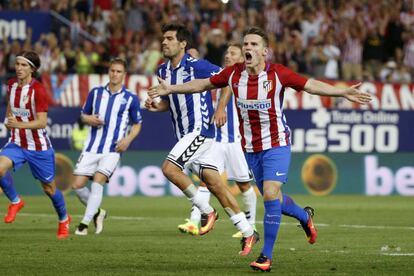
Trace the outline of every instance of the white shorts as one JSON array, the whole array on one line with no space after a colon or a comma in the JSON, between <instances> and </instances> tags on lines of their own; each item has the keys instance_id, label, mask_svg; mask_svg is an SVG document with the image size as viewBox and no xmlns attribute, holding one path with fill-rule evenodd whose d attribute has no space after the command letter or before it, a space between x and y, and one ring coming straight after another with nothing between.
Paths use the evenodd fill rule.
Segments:
<instances>
[{"instance_id":1,"label":"white shorts","mask_svg":"<svg viewBox=\"0 0 414 276\"><path fill-rule=\"evenodd\" d=\"M220 174L226 171L227 173L227 179L230 180L240 182L248 182L254 179L253 178L244 155L240 142L228 143L223 143L215 141L211 151L214 153L216 164Z\"/></svg>"},{"instance_id":2,"label":"white shorts","mask_svg":"<svg viewBox=\"0 0 414 276\"><path fill-rule=\"evenodd\" d=\"M189 133L180 139L169 153L166 159L170 161L182 169L189 168L192 172L196 174L201 178L203 168L207 168L217 170L214 159L214 156L210 155L210 149L214 143L214 140L211 138L207 138L196 133Z\"/></svg>"},{"instance_id":3,"label":"white shorts","mask_svg":"<svg viewBox=\"0 0 414 276\"><path fill-rule=\"evenodd\" d=\"M104 153L106 154L98 153L82 152L77 162L76 167L74 171L74 175L79 175L93 177L96 172L99 172L110 178L116 168L118 163L120 159L120 154L116 152Z\"/></svg>"}]
</instances>

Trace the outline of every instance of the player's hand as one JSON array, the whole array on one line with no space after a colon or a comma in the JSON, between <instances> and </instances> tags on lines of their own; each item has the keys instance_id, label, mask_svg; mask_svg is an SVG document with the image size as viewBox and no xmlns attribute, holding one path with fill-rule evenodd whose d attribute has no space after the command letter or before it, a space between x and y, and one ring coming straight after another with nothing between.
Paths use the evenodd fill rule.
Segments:
<instances>
[{"instance_id":1,"label":"player's hand","mask_svg":"<svg viewBox=\"0 0 414 276\"><path fill-rule=\"evenodd\" d=\"M12 116L8 116L6 120L5 124L8 129L12 128L16 128L17 126L18 121L17 120L16 118Z\"/></svg>"},{"instance_id":2,"label":"player's hand","mask_svg":"<svg viewBox=\"0 0 414 276\"><path fill-rule=\"evenodd\" d=\"M87 123L92 126L98 127L101 126L102 126L106 123L101 119L99 118L99 114L96 114L88 116Z\"/></svg>"},{"instance_id":3,"label":"player's hand","mask_svg":"<svg viewBox=\"0 0 414 276\"><path fill-rule=\"evenodd\" d=\"M214 114L214 121L215 123L218 128L222 127L227 121L227 114L224 110L218 109L217 109Z\"/></svg>"},{"instance_id":4,"label":"player's hand","mask_svg":"<svg viewBox=\"0 0 414 276\"><path fill-rule=\"evenodd\" d=\"M146 101L145 102L145 108L149 111L158 111L158 105L157 105L159 98L156 98L152 99L151 97L147 97Z\"/></svg>"},{"instance_id":5,"label":"player's hand","mask_svg":"<svg viewBox=\"0 0 414 276\"><path fill-rule=\"evenodd\" d=\"M159 96L162 96L167 95L171 93L165 80L164 80L159 77L158 76L158 80L160 84L155 86L150 87L149 91L148 92L149 97L150 97L153 99Z\"/></svg>"},{"instance_id":6,"label":"player's hand","mask_svg":"<svg viewBox=\"0 0 414 276\"><path fill-rule=\"evenodd\" d=\"M372 98L371 94L360 91L358 88L361 84L362 83L358 83L358 84L353 85L350 87L345 89L344 93L344 97L349 100L349 101L354 102L361 104L368 104L372 99Z\"/></svg>"},{"instance_id":7,"label":"player's hand","mask_svg":"<svg viewBox=\"0 0 414 276\"><path fill-rule=\"evenodd\" d=\"M115 149L115 151L121 153L119 152L123 152L127 150L130 144L130 142L125 138L123 138L117 142Z\"/></svg>"}]
</instances>

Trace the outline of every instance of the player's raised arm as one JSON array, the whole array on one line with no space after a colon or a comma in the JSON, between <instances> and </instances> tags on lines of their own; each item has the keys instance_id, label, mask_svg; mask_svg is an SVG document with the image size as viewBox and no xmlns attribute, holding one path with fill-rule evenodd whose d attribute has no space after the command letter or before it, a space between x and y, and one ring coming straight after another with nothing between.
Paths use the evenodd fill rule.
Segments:
<instances>
[{"instance_id":1,"label":"player's raised arm","mask_svg":"<svg viewBox=\"0 0 414 276\"><path fill-rule=\"evenodd\" d=\"M164 96L168 95L172 93L185 94L199 93L203 91L215 88L215 86L211 83L209 78L201 79L195 79L189 82L183 84L173 85L168 85L165 81L158 77L160 84L156 86L151 87L148 94L151 98L155 98L159 96Z\"/></svg>"},{"instance_id":2,"label":"player's raised arm","mask_svg":"<svg viewBox=\"0 0 414 276\"><path fill-rule=\"evenodd\" d=\"M340 88L330 85L330 84L313 79L309 79L306 83L304 89L307 93L323 96L344 97L350 101L355 102L361 104L368 104L372 99L371 94L363 92L358 89L361 83L356 84L346 88Z\"/></svg>"}]
</instances>

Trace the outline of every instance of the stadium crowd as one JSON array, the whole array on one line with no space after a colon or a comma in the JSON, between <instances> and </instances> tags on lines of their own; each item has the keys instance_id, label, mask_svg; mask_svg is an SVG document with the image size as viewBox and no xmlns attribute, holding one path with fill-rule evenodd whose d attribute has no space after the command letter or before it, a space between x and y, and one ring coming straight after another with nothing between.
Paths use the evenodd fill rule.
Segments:
<instances>
[{"instance_id":1,"label":"stadium crowd","mask_svg":"<svg viewBox=\"0 0 414 276\"><path fill-rule=\"evenodd\" d=\"M32 41L30 28L27 41L0 41L0 80L6 79L13 74L16 54L25 49L33 49L41 56L42 66L39 73L106 73L110 58L118 56L128 60L128 74L152 74L162 60L160 48L161 27L164 23L178 21L186 24L193 34L194 43L203 57L215 64L222 65L223 55L229 42L239 41L246 27L255 25L264 28L270 35L270 53L267 60L284 64L301 74L323 79L360 80L378 80L386 82L409 83L414 79L414 0L297 0L293 1L281 0L231 0L226 4L217 0L182 1L174 0L54 0L0 0L0 10L29 11L53 11L70 20L70 25L66 25L57 19L53 19L52 32L43 34L38 41ZM88 40L82 34L84 30L91 35Z\"/></svg>"}]
</instances>

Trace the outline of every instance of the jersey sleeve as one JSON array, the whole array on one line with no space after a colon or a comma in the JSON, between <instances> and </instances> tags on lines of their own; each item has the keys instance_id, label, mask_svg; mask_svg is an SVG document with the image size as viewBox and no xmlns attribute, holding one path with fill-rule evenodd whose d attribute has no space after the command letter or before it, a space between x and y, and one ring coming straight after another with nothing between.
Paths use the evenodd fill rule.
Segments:
<instances>
[{"instance_id":1,"label":"jersey sleeve","mask_svg":"<svg viewBox=\"0 0 414 276\"><path fill-rule=\"evenodd\" d=\"M308 79L296 73L290 69L280 64L276 64L278 65L275 65L275 69L280 81L281 81L282 85L286 87L290 87L298 91L300 91L304 90L304 87Z\"/></svg>"},{"instance_id":2,"label":"jersey sleeve","mask_svg":"<svg viewBox=\"0 0 414 276\"><path fill-rule=\"evenodd\" d=\"M142 117L141 112L140 105L138 97L134 95L132 98L132 102L129 111L129 116L130 118L132 123L135 124L142 123Z\"/></svg>"},{"instance_id":3,"label":"jersey sleeve","mask_svg":"<svg viewBox=\"0 0 414 276\"><path fill-rule=\"evenodd\" d=\"M34 87L35 91L35 96L34 94L35 102L36 112L47 112L48 110L48 99L45 88L39 83Z\"/></svg>"},{"instance_id":4,"label":"jersey sleeve","mask_svg":"<svg viewBox=\"0 0 414 276\"><path fill-rule=\"evenodd\" d=\"M229 66L224 69L217 74L214 75L210 77L210 82L216 87L222 88L227 86L231 74L234 70L234 66Z\"/></svg>"},{"instance_id":5,"label":"jersey sleeve","mask_svg":"<svg viewBox=\"0 0 414 276\"><path fill-rule=\"evenodd\" d=\"M205 60L197 60L195 66L194 74L197 79L203 79L208 78L218 73L221 69L220 67L209 62Z\"/></svg>"},{"instance_id":6,"label":"jersey sleeve","mask_svg":"<svg viewBox=\"0 0 414 276\"><path fill-rule=\"evenodd\" d=\"M92 115L93 107L93 100L95 92L95 89L94 89L89 92L89 93L85 103L82 108L82 113L88 115Z\"/></svg>"}]
</instances>

